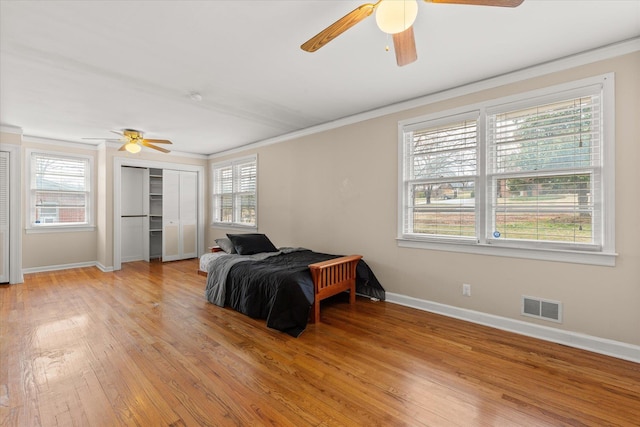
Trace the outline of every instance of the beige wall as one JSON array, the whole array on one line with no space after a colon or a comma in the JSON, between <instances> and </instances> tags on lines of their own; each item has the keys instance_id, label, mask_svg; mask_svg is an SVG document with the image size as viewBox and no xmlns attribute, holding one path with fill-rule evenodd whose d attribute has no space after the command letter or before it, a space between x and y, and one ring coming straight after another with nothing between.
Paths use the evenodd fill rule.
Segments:
<instances>
[{"instance_id":1,"label":"beige wall","mask_svg":"<svg viewBox=\"0 0 640 427\"><path fill-rule=\"evenodd\" d=\"M28 270L45 270L52 267L87 264L96 264L101 268L108 270L113 267L114 242L113 229L113 166L115 157L126 157L153 162L199 166L205 168L205 195L207 191L207 160L202 157L183 156L172 154L159 154L143 151L135 155L125 152L119 152L116 147L101 146L84 148L79 144L70 144L62 142L48 143L47 141L35 142L14 133L2 132L0 136L0 143L21 145L21 161L22 175L19 187L22 200L21 226L22 244L22 268ZM26 170L26 150L31 148L55 152L86 155L94 157L94 205L96 214L94 231L83 231L36 233L26 233L26 214L29 210L28 201L25 195L26 185L24 174ZM207 206L205 202L205 218Z\"/></svg>"},{"instance_id":2,"label":"beige wall","mask_svg":"<svg viewBox=\"0 0 640 427\"><path fill-rule=\"evenodd\" d=\"M4 132L0 132L0 143L6 144L19 145L21 144L22 140L21 135L14 133Z\"/></svg>"},{"instance_id":3,"label":"beige wall","mask_svg":"<svg viewBox=\"0 0 640 427\"><path fill-rule=\"evenodd\" d=\"M259 184L259 231L267 233L277 246L300 246L333 253L360 253L364 256L388 292L617 341L640 346L640 202L635 185L640 184L640 152L638 120L640 116L640 53L631 54L446 100L304 137L215 159L211 162L258 152ZM606 267L406 248L399 248L396 243L398 186L397 153L397 121L469 104L615 71L616 87L616 248L619 254L615 267ZM558 324L521 317L520 300L522 295L558 300L564 304L564 323ZM207 236L209 244L228 230L211 228ZM461 283L472 284L472 297L462 297Z\"/></svg>"},{"instance_id":4,"label":"beige wall","mask_svg":"<svg viewBox=\"0 0 640 427\"><path fill-rule=\"evenodd\" d=\"M28 183L24 175L28 169L27 165L28 159L26 149L45 150L49 152L56 152L90 156L93 157L94 167L98 167L96 159L97 150L90 148L84 149L56 144L37 143L22 141L22 170L23 174L22 189L22 263L23 269L31 269L43 266L59 266L69 264L83 264L95 262L97 250L97 231L46 232L30 233L25 232L27 215L30 210L26 193ZM94 179L94 195L96 189ZM96 198L93 202L95 207Z\"/></svg>"}]
</instances>

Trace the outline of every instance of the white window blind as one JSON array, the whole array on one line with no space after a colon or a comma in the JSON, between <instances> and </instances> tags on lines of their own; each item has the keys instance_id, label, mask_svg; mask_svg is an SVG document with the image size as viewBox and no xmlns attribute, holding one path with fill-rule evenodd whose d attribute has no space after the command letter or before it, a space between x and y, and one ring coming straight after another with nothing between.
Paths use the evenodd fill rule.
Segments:
<instances>
[{"instance_id":1,"label":"white window blind","mask_svg":"<svg viewBox=\"0 0 640 427\"><path fill-rule=\"evenodd\" d=\"M257 220L257 159L254 157L242 159L226 163L213 165L213 200L214 222L223 224L255 227Z\"/></svg>"},{"instance_id":2,"label":"white window blind","mask_svg":"<svg viewBox=\"0 0 640 427\"><path fill-rule=\"evenodd\" d=\"M601 245L601 235L599 210L595 208L601 204L601 167L602 161L601 138L601 107L599 91L589 95L571 98L540 105L495 113L488 116L489 176L491 216L488 230L490 239L558 242L570 245Z\"/></svg>"},{"instance_id":3,"label":"white window blind","mask_svg":"<svg viewBox=\"0 0 640 427\"><path fill-rule=\"evenodd\" d=\"M90 172L90 163L88 158L58 155L33 152L31 156L30 177L30 223L32 227L63 225L90 225L90 191L91 187Z\"/></svg>"},{"instance_id":4,"label":"white window blind","mask_svg":"<svg viewBox=\"0 0 640 427\"><path fill-rule=\"evenodd\" d=\"M476 231L476 222L474 193L477 176L477 112L465 117L451 118L444 122L427 122L412 127L405 135L404 161L406 174L404 183L405 203L404 213L405 217L403 234L409 234L438 236L475 237Z\"/></svg>"},{"instance_id":5,"label":"white window blind","mask_svg":"<svg viewBox=\"0 0 640 427\"><path fill-rule=\"evenodd\" d=\"M400 123L398 240L399 246L554 260L560 258L577 262L612 265L615 257L615 199L614 98L613 74L608 74L459 108Z\"/></svg>"}]
</instances>

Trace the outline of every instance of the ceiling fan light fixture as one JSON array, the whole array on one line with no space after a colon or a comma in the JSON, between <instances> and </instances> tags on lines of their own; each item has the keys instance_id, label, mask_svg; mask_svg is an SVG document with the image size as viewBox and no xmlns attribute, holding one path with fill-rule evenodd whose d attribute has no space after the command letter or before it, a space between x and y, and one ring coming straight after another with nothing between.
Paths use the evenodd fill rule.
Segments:
<instances>
[{"instance_id":1,"label":"ceiling fan light fixture","mask_svg":"<svg viewBox=\"0 0 640 427\"><path fill-rule=\"evenodd\" d=\"M132 142L127 143L125 146L126 151L131 152L129 153L135 154L141 151L141 146L135 142L132 141Z\"/></svg>"},{"instance_id":2,"label":"ceiling fan light fixture","mask_svg":"<svg viewBox=\"0 0 640 427\"><path fill-rule=\"evenodd\" d=\"M390 34L395 34L403 32L413 25L417 16L418 10L418 5L416 0L384 0L377 6L376 13L376 22L381 31Z\"/></svg>"}]
</instances>

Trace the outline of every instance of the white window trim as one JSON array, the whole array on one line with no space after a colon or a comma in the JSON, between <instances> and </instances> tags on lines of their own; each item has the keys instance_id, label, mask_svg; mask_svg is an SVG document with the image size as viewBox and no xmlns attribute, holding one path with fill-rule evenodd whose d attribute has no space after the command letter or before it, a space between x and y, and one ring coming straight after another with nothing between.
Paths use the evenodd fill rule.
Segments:
<instances>
[{"instance_id":1,"label":"white window trim","mask_svg":"<svg viewBox=\"0 0 640 427\"><path fill-rule=\"evenodd\" d=\"M89 155L73 154L63 152L35 149L26 149L25 168L25 196L28 203L28 208L26 211L25 230L26 234L46 233L69 232L96 231L95 220L95 180L94 157ZM89 191L88 204L86 211L88 220L86 224L68 225L69 224L42 225L36 226L31 223L32 201L31 183L32 154L39 154L88 160L89 186Z\"/></svg>"},{"instance_id":2,"label":"white window trim","mask_svg":"<svg viewBox=\"0 0 640 427\"><path fill-rule=\"evenodd\" d=\"M615 266L617 254L615 250L615 96L614 72L598 76L492 100L398 122L398 198L397 245L401 247L531 259L608 266ZM486 164L486 156L485 119L487 112L506 104L520 102L527 99L552 96L559 93L577 90L595 85L602 85L603 118L602 123L603 153L602 170L603 190L602 209L604 233L601 251L594 252L568 249L539 248L535 245L525 244L520 245L516 242L502 242L498 245L482 238L478 240L451 239L414 235L408 236L403 234L403 223L405 199L404 184L404 132L422 122L440 120L444 118L467 114L479 109L481 117L478 123L478 132L483 135L478 147L478 163L484 172ZM479 199L479 209L486 213L486 198L484 194ZM479 232L478 236L484 237L484 221ZM484 192L486 181L481 186Z\"/></svg>"},{"instance_id":3,"label":"white window trim","mask_svg":"<svg viewBox=\"0 0 640 427\"><path fill-rule=\"evenodd\" d=\"M211 180L211 190L210 194L211 198L211 226L219 228L246 231L258 231L258 225L258 161L257 154L246 156L232 159L227 161L212 163L210 168ZM221 222L215 221L215 204L214 183L215 169L228 166L233 166L239 163L245 163L251 161L256 163L256 190L255 194L256 200L256 217L254 225L248 225L237 223Z\"/></svg>"}]
</instances>

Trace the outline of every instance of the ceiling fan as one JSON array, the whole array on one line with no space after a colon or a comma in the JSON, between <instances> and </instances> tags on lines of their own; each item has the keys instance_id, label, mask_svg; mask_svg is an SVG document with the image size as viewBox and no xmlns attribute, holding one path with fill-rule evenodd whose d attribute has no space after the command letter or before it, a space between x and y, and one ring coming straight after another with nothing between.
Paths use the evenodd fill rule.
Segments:
<instances>
[{"instance_id":1,"label":"ceiling fan","mask_svg":"<svg viewBox=\"0 0 640 427\"><path fill-rule=\"evenodd\" d=\"M361 5L329 26L301 45L301 49L310 52L314 52L344 32L369 16L376 10L376 22L382 31L393 35L394 47L398 66L403 66L413 62L417 59L417 54L413 29L413 23L417 15L417 0L379 0L375 3L369 3ZM524 0L423 0L426 2L435 3L512 7L518 7Z\"/></svg>"},{"instance_id":2,"label":"ceiling fan","mask_svg":"<svg viewBox=\"0 0 640 427\"><path fill-rule=\"evenodd\" d=\"M117 139L91 138L82 138L85 139L102 139L106 141L113 141L120 142L124 141L124 144L119 149L119 151L127 151L133 153L137 153L142 150L142 146L154 149L168 154L171 151L153 144L172 144L172 142L168 140L156 139L147 139L143 138L143 133L144 132L132 129L123 129L122 132L114 131L110 131L121 136L121 138Z\"/></svg>"}]
</instances>

